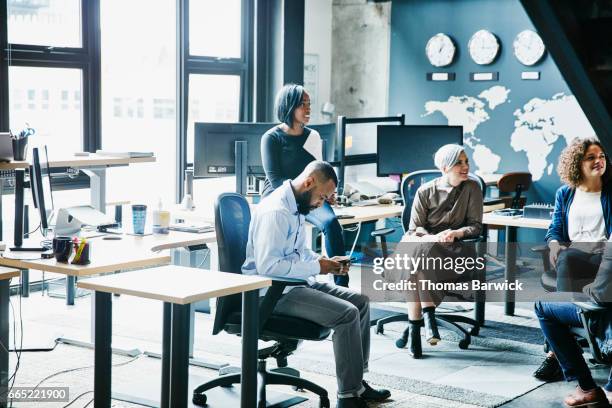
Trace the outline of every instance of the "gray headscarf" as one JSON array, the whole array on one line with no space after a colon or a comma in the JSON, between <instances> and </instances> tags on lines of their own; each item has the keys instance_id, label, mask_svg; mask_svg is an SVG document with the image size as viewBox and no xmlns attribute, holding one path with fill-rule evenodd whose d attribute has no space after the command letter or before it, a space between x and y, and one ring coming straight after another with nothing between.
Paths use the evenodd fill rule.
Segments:
<instances>
[{"instance_id":1,"label":"gray headscarf","mask_svg":"<svg viewBox=\"0 0 612 408\"><path fill-rule=\"evenodd\" d=\"M464 152L465 150L463 146L455 144L448 144L443 146L435 153L434 158L434 164L440 171L444 172L444 168L449 168L456 164L459 159L460 154Z\"/></svg>"}]
</instances>

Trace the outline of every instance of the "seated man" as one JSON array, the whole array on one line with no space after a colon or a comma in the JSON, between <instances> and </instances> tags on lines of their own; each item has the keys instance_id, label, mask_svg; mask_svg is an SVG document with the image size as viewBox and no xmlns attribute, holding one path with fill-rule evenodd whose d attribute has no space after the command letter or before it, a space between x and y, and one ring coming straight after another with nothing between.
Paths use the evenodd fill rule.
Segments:
<instances>
[{"instance_id":1,"label":"seated man","mask_svg":"<svg viewBox=\"0 0 612 408\"><path fill-rule=\"evenodd\" d=\"M309 281L307 286L286 288L274 311L281 314L309 320L335 331L332 335L338 385L338 408L367 408L366 400L381 401L390 397L389 390L373 390L363 379L363 373L367 370L370 342L369 299L349 289L315 281L315 276L319 274L343 275L348 272L349 265L345 258L337 257L327 259L306 248L304 225L305 217L311 210L319 207L333 196L337 183L337 178L333 168L326 162L312 161L296 179L286 181L258 205L250 224L245 263L242 268L244 274L303 279Z\"/></svg>"}]
</instances>

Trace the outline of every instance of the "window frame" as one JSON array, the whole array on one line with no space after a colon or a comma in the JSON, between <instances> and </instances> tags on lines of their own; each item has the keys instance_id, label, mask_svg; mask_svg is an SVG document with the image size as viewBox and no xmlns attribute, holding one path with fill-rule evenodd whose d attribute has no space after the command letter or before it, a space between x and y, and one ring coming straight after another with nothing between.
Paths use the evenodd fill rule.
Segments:
<instances>
[{"instance_id":1,"label":"window frame","mask_svg":"<svg viewBox=\"0 0 612 408\"><path fill-rule=\"evenodd\" d=\"M101 145L100 122L101 111L100 62L100 0L80 0L81 6L81 31L82 47L55 47L51 45L12 44L8 43L8 24L0 24L0 130L7 132L10 128L9 115L10 111L9 88L9 54L10 56L10 66L19 67L54 68L63 68L80 69L82 73L81 95L82 111L82 142L84 151L95 152ZM54 180L54 186L64 189L70 184L70 188L81 188L88 187L88 179L79 177L76 181L65 178L58 178ZM8 23L8 0L0 0L0 21ZM63 173L65 169L54 169L53 173Z\"/></svg>"},{"instance_id":2,"label":"window frame","mask_svg":"<svg viewBox=\"0 0 612 408\"><path fill-rule=\"evenodd\" d=\"M251 121L253 114L252 98L254 63L254 29L255 11L254 2L250 0L241 0L241 58L222 58L189 54L189 4L191 0L177 0L177 52L179 56L177 63L177 150L177 168L176 199L179 203L184 193L185 170L194 163L187 163L187 139L189 92L189 78L190 74L201 75L234 75L240 77L240 98L239 121Z\"/></svg>"}]
</instances>

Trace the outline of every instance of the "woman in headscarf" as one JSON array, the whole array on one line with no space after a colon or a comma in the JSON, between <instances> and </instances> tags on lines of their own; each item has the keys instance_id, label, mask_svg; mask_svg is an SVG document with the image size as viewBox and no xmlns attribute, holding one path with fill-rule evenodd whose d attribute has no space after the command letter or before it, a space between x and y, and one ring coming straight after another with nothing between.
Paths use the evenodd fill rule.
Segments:
<instances>
[{"instance_id":1,"label":"woman in headscarf","mask_svg":"<svg viewBox=\"0 0 612 408\"><path fill-rule=\"evenodd\" d=\"M412 255L418 257L423 255L427 258L467 257L476 255L471 246L452 243L462 239L479 236L482 230L483 192L478 182L469 178L469 162L463 147L455 144L449 144L441 147L434 156L434 164L442 172L442 176L424 184L418 189L411 209L409 228L402 240ZM403 337L410 336L410 350L414 358L419 358L422 353L420 341L420 327L425 325L426 341L435 346L440 340L435 314L436 306L440 304L444 296L444 291L423 290L420 281L425 280L436 282L456 281L461 275L452 270L411 270L412 278L417 282L416 291L410 291L411 298L408 304L409 325Z\"/></svg>"}]
</instances>

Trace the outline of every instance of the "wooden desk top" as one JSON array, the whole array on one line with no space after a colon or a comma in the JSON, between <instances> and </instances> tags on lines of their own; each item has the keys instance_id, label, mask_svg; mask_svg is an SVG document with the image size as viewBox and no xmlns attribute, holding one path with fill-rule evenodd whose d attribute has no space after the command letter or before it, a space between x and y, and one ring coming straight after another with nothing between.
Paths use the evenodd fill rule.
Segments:
<instances>
[{"instance_id":1,"label":"wooden desk top","mask_svg":"<svg viewBox=\"0 0 612 408\"><path fill-rule=\"evenodd\" d=\"M85 276L127 269L134 269L167 264L172 260L167 252L158 252L163 250L201 244L214 241L214 233L198 234L171 231L169 235L150 235L142 237L123 234L121 240L105 240L101 237L92 238L88 241L91 245L91 252L92 262L87 265L76 265L58 262L54 259L31 259L40 255L36 252L11 252L7 249L5 253L7 257L0 257L0 265L24 269L32 269L58 273L74 276ZM38 245L38 240L25 241L23 245Z\"/></svg>"},{"instance_id":2,"label":"wooden desk top","mask_svg":"<svg viewBox=\"0 0 612 408\"><path fill-rule=\"evenodd\" d=\"M337 215L341 214L354 215L354 218L339 219L340 224L343 225L353 224L359 222L376 221L376 220L401 216L403 210L403 206L390 204L387 205L383 204L359 207L354 207L334 208L334 210Z\"/></svg>"},{"instance_id":3,"label":"wooden desk top","mask_svg":"<svg viewBox=\"0 0 612 408\"><path fill-rule=\"evenodd\" d=\"M142 163L155 162L157 157L131 158L104 156L99 156L91 153L89 156L67 156L65 155L49 161L50 168L69 167L78 168L128 165L135 163ZM24 169L29 167L29 162L25 161L12 161L14 162L0 163L0 170Z\"/></svg>"},{"instance_id":4,"label":"wooden desk top","mask_svg":"<svg viewBox=\"0 0 612 408\"><path fill-rule=\"evenodd\" d=\"M483 216L483 224L509 226L529 228L542 229L548 229L550 224L553 220L545 219L528 218L520 217L510 217L495 215L491 213L484 213Z\"/></svg>"},{"instance_id":5,"label":"wooden desk top","mask_svg":"<svg viewBox=\"0 0 612 408\"><path fill-rule=\"evenodd\" d=\"M17 162L14 161L10 162L0 162L0 170L10 170L21 169L25 169L29 167L29 163L28 163L24 161L19 161Z\"/></svg>"},{"instance_id":6,"label":"wooden desk top","mask_svg":"<svg viewBox=\"0 0 612 408\"><path fill-rule=\"evenodd\" d=\"M0 267L0 280L11 279L11 278L20 276L20 272L18 269L5 267Z\"/></svg>"},{"instance_id":7,"label":"wooden desk top","mask_svg":"<svg viewBox=\"0 0 612 408\"><path fill-rule=\"evenodd\" d=\"M490 173L486 174L480 174L480 177L484 180L486 185L488 186L492 186L496 185L498 181L503 175L504 174L493 173Z\"/></svg>"},{"instance_id":8,"label":"wooden desk top","mask_svg":"<svg viewBox=\"0 0 612 408\"><path fill-rule=\"evenodd\" d=\"M77 281L77 285L82 288L104 292L128 295L158 300L183 305L214 297L224 296L271 286L271 280L263 277L220 272L214 272L207 270L172 265L162 267L110 275ZM167 284L171 281L172 285Z\"/></svg>"}]
</instances>

